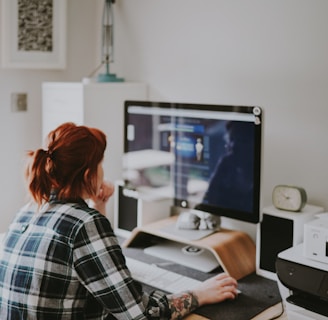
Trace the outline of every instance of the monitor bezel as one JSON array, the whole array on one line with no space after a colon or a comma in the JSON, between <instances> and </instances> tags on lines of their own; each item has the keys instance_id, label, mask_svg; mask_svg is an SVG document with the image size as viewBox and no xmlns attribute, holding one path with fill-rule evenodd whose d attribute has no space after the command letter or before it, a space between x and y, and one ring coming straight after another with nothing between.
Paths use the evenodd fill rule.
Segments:
<instances>
[{"instance_id":1,"label":"monitor bezel","mask_svg":"<svg viewBox=\"0 0 328 320\"><path fill-rule=\"evenodd\" d=\"M131 106L137 106L152 108L174 109L201 110L224 112L231 113L252 114L258 119L258 123L255 125L254 150L254 195L253 202L254 206L252 212L246 212L211 206L203 203L197 204L197 209L217 216L221 216L237 220L257 224L260 220L261 196L261 182L262 160L262 141L263 109L255 104L254 106L248 105L211 104L205 103L165 102L161 101L139 100L126 100L124 103L124 154L128 151L127 131L128 119L128 108ZM186 200L173 198L174 206L181 208L189 208L185 206Z\"/></svg>"}]
</instances>

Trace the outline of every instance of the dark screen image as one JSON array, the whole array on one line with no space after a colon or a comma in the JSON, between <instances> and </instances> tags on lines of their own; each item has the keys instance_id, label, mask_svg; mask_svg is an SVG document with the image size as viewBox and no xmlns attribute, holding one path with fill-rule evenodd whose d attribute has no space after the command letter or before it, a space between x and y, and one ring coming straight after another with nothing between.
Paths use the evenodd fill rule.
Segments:
<instances>
[{"instance_id":1,"label":"dark screen image","mask_svg":"<svg viewBox=\"0 0 328 320\"><path fill-rule=\"evenodd\" d=\"M260 147L259 126L255 124L253 113L237 115L233 113L227 117L221 110L222 119L211 111L208 116L194 115L193 110L178 110L176 114L171 109L169 114L165 108L153 112L151 107L146 106L134 112L134 104L126 115L126 128L125 151L129 156L125 166L126 178L130 184L137 188L169 194L174 198L177 206L196 208L216 214L220 214L247 221L255 222L259 204Z\"/></svg>"}]
</instances>

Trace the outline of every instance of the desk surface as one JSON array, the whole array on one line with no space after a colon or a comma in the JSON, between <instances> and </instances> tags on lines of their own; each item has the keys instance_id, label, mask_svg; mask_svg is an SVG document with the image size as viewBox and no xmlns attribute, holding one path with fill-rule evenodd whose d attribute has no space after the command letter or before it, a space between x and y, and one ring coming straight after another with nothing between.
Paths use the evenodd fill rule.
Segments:
<instances>
[{"instance_id":1,"label":"desk surface","mask_svg":"<svg viewBox=\"0 0 328 320\"><path fill-rule=\"evenodd\" d=\"M273 318L280 314L282 310L281 309L281 304L279 303L267 309L258 315L252 318L251 320L265 320ZM189 320L209 320L209 319L199 315L195 314L191 314L184 319ZM285 311L282 315L274 319L286 320L288 319Z\"/></svg>"}]
</instances>

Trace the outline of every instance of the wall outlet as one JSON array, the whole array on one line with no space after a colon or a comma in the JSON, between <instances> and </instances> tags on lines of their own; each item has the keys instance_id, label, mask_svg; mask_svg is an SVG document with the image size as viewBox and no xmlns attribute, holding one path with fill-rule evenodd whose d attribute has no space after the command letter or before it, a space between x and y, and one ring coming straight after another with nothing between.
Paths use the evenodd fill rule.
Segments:
<instances>
[{"instance_id":1,"label":"wall outlet","mask_svg":"<svg viewBox=\"0 0 328 320\"><path fill-rule=\"evenodd\" d=\"M11 96L11 108L12 112L16 112L27 111L27 93L12 93Z\"/></svg>"}]
</instances>

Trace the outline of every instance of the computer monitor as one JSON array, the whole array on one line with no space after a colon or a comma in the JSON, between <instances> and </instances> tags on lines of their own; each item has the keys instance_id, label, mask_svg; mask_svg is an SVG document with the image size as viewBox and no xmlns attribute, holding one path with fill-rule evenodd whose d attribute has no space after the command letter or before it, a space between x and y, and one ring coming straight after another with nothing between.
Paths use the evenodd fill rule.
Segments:
<instances>
[{"instance_id":1,"label":"computer monitor","mask_svg":"<svg viewBox=\"0 0 328 320\"><path fill-rule=\"evenodd\" d=\"M222 216L253 223L258 223L260 215L261 136L262 130L262 109L256 106L211 105L207 104L158 102L146 101L125 101L125 129L123 169L124 179L127 185L142 192L172 198L176 207L196 209L217 216Z\"/></svg>"}]
</instances>

